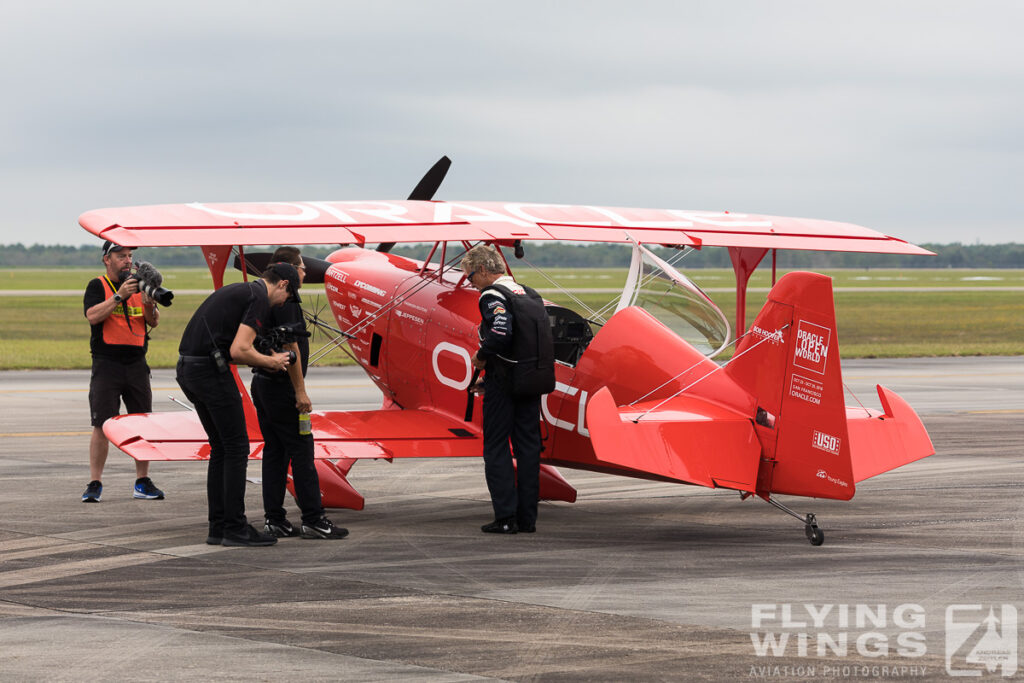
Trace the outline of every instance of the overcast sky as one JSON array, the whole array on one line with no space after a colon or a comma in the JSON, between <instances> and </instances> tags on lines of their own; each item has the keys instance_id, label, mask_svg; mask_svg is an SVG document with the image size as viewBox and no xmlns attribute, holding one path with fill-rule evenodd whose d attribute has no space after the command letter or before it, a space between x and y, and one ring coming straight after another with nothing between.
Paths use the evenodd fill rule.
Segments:
<instances>
[{"instance_id":1,"label":"overcast sky","mask_svg":"<svg viewBox=\"0 0 1024 683\"><path fill-rule=\"evenodd\" d=\"M432 163L446 153L455 162L437 199L518 201L715 210L821 218L857 223L912 242L1024 242L1024 39L1024 1L702 2L377 1L225 2L61 2L0 0L0 127L0 183L4 209L0 242L84 244L94 239L76 224L79 213L95 208L160 203L404 198Z\"/></svg>"}]
</instances>

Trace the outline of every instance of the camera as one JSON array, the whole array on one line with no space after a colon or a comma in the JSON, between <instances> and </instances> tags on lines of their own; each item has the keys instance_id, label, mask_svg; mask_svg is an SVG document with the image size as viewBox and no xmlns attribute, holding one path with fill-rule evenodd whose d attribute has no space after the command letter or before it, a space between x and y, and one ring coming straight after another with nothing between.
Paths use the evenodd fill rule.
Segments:
<instances>
[{"instance_id":1,"label":"camera","mask_svg":"<svg viewBox=\"0 0 1024 683\"><path fill-rule=\"evenodd\" d=\"M283 352L283 345L296 342L300 338L310 336L308 332L302 328L302 322L296 322L290 324L280 325L269 329L255 339L253 345L256 350L265 355L270 355L275 352ZM294 351L289 351L289 363L294 364L297 359Z\"/></svg>"},{"instance_id":2,"label":"camera","mask_svg":"<svg viewBox=\"0 0 1024 683\"><path fill-rule=\"evenodd\" d=\"M139 286L139 290L145 293L151 298L164 307L170 306L174 297L174 293L162 287L162 276L152 264L145 262L139 262L134 273L127 271L122 273L122 281L129 278L137 279Z\"/></svg>"}]
</instances>

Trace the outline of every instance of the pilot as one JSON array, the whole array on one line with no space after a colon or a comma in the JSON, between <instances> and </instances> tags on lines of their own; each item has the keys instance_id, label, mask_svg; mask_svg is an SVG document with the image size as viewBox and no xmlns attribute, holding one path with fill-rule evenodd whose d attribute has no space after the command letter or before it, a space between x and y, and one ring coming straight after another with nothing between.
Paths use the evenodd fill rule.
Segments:
<instances>
[{"instance_id":1,"label":"pilot","mask_svg":"<svg viewBox=\"0 0 1024 683\"><path fill-rule=\"evenodd\" d=\"M265 356L254 348L255 337L269 325L271 308L282 305L291 297L298 299L299 275L292 265L279 263L270 266L258 280L227 285L212 293L198 308L185 328L179 347L177 382L197 412L210 444L207 490L209 517L208 544L230 546L269 546L278 542L275 536L258 531L246 521L244 501L249 444L242 399L228 363L242 363L276 372L287 370L290 354L278 351Z\"/></svg>"},{"instance_id":2,"label":"pilot","mask_svg":"<svg viewBox=\"0 0 1024 683\"><path fill-rule=\"evenodd\" d=\"M155 328L160 320L155 301L139 289L138 280L127 276L131 272L133 247L126 247L106 241L101 250L106 273L89 281L83 297L84 314L91 326L90 348L92 357L92 368L89 392L92 432L90 443L90 481L82 497L84 503L99 503L102 495L102 475L108 453L109 443L102 430L104 421L119 414L121 400L129 413L152 412L152 396L149 368L146 361L148 345L148 328ZM136 479L133 492L134 498L148 500L164 499L164 493L156 487L148 476L149 462L135 461Z\"/></svg>"},{"instance_id":3,"label":"pilot","mask_svg":"<svg viewBox=\"0 0 1024 683\"><path fill-rule=\"evenodd\" d=\"M550 359L548 392L553 388L553 344L549 333L543 338L535 331L538 327L549 328L540 298L534 291L519 284L506 272L504 261L495 248L485 245L479 245L469 250L461 262L461 267L471 285L481 292L478 303L482 321L479 329L480 347L471 359L475 368L485 370L483 382L483 424L485 476L494 512L494 520L480 528L486 533L510 534L535 531L538 507L541 441L540 422L540 400L544 390L522 393L518 387L513 392L512 365L524 348L535 359L541 356ZM538 302L545 325L516 325L515 311L522 317L526 312L513 297L531 298ZM512 458L514 452L516 463L514 468Z\"/></svg>"},{"instance_id":4,"label":"pilot","mask_svg":"<svg viewBox=\"0 0 1024 683\"><path fill-rule=\"evenodd\" d=\"M325 516L314 456L313 434L300 426L300 415L309 413L312 405L303 381L308 367L309 342L302 311L297 298L271 310L269 324L273 327L285 325L297 331L297 341L285 346L297 354L300 363L289 365L286 372L276 372L259 367L254 370L251 391L264 441L262 456L262 487L265 517L264 532L277 537L301 536L310 539L341 539L348 535L348 530L336 526ZM289 466L292 472L296 501L301 511L301 531L291 524L283 507ZM289 263L297 269L300 282L305 279L305 268L298 248L283 245L274 252L270 263Z\"/></svg>"}]
</instances>

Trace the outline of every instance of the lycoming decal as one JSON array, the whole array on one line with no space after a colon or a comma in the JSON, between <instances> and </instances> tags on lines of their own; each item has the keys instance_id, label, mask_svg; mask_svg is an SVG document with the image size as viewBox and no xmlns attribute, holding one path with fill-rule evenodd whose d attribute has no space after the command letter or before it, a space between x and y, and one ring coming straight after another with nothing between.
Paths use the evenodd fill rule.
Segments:
<instances>
[{"instance_id":1,"label":"lycoming decal","mask_svg":"<svg viewBox=\"0 0 1024 683\"><path fill-rule=\"evenodd\" d=\"M365 290L383 297L387 297L387 293L385 290L365 282L361 280L356 280L354 284L355 287Z\"/></svg>"}]
</instances>

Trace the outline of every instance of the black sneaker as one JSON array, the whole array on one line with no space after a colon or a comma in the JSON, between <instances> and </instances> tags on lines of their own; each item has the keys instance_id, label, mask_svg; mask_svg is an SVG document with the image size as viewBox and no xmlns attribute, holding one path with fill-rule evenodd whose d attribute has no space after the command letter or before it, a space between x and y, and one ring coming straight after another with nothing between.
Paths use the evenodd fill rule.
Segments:
<instances>
[{"instance_id":1,"label":"black sneaker","mask_svg":"<svg viewBox=\"0 0 1024 683\"><path fill-rule=\"evenodd\" d=\"M266 518L264 528L264 533L272 535L279 538L288 537L295 537L301 534L287 519L280 521L272 521Z\"/></svg>"},{"instance_id":2,"label":"black sneaker","mask_svg":"<svg viewBox=\"0 0 1024 683\"><path fill-rule=\"evenodd\" d=\"M134 499L157 500L164 500L164 492L157 488L149 477L143 477L137 479L134 486L133 495Z\"/></svg>"},{"instance_id":3,"label":"black sneaker","mask_svg":"<svg viewBox=\"0 0 1024 683\"><path fill-rule=\"evenodd\" d=\"M241 536L225 535L222 539L221 546L244 547L263 547L273 545L277 543L277 538L269 534L266 534L256 530L252 525L246 525Z\"/></svg>"},{"instance_id":4,"label":"black sneaker","mask_svg":"<svg viewBox=\"0 0 1024 683\"><path fill-rule=\"evenodd\" d=\"M314 523L310 525L303 523L301 534L302 538L309 539L341 539L347 536L349 532L344 528L334 526L332 522L325 517L322 517Z\"/></svg>"},{"instance_id":5,"label":"black sneaker","mask_svg":"<svg viewBox=\"0 0 1024 683\"><path fill-rule=\"evenodd\" d=\"M87 503L97 503L101 501L102 487L103 489L101 482L97 480L93 480L88 484L86 489L82 496L82 502Z\"/></svg>"},{"instance_id":6,"label":"black sneaker","mask_svg":"<svg viewBox=\"0 0 1024 683\"><path fill-rule=\"evenodd\" d=\"M529 523L521 521L517 522L518 532L523 533L536 533L536 525L533 523Z\"/></svg>"},{"instance_id":7,"label":"black sneaker","mask_svg":"<svg viewBox=\"0 0 1024 683\"><path fill-rule=\"evenodd\" d=\"M481 530L485 533L510 534L517 534L518 528L517 521L513 518L507 518L505 519L495 520L488 524L482 525Z\"/></svg>"}]
</instances>

